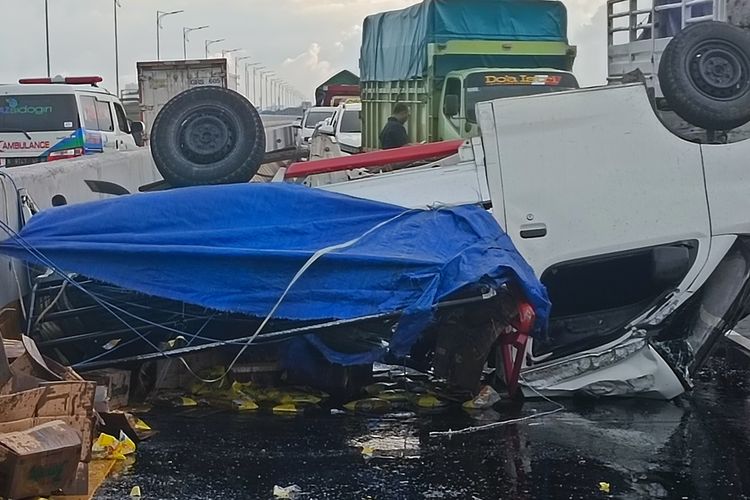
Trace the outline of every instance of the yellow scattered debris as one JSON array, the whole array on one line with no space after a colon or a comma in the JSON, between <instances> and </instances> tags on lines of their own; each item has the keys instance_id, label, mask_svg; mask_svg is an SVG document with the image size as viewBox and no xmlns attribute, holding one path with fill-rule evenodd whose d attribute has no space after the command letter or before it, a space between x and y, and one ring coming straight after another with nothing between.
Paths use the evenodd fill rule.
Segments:
<instances>
[{"instance_id":1,"label":"yellow scattered debris","mask_svg":"<svg viewBox=\"0 0 750 500\"><path fill-rule=\"evenodd\" d=\"M141 419L137 417L133 417L135 421L134 426L136 430L149 431L153 429L145 422Z\"/></svg>"},{"instance_id":2,"label":"yellow scattered debris","mask_svg":"<svg viewBox=\"0 0 750 500\"><path fill-rule=\"evenodd\" d=\"M347 410L359 412L384 412L389 411L392 407L391 402L387 400L378 398L368 398L359 400L352 401L344 405Z\"/></svg>"},{"instance_id":3,"label":"yellow scattered debris","mask_svg":"<svg viewBox=\"0 0 750 500\"><path fill-rule=\"evenodd\" d=\"M258 409L259 407L257 403L251 399L243 398L239 398L241 399L236 399L232 401L234 409L238 411L253 411Z\"/></svg>"},{"instance_id":4,"label":"yellow scattered debris","mask_svg":"<svg viewBox=\"0 0 750 500\"><path fill-rule=\"evenodd\" d=\"M118 439L108 434L102 433L93 444L92 451L94 457L98 459L106 459L125 460L126 456L132 454L136 451L136 445L122 430Z\"/></svg>"},{"instance_id":5,"label":"yellow scattered debris","mask_svg":"<svg viewBox=\"0 0 750 500\"><path fill-rule=\"evenodd\" d=\"M606 482L599 482L598 485L601 492L609 494L611 491L611 487L610 483Z\"/></svg>"},{"instance_id":6,"label":"yellow scattered debris","mask_svg":"<svg viewBox=\"0 0 750 500\"><path fill-rule=\"evenodd\" d=\"M273 407L273 412L281 414L294 414L299 413L303 411L303 409L292 403L287 403L283 404L277 405Z\"/></svg>"},{"instance_id":7,"label":"yellow scattered debris","mask_svg":"<svg viewBox=\"0 0 750 500\"><path fill-rule=\"evenodd\" d=\"M414 402L418 407L427 409L440 408L447 406L447 402L443 401L432 395L420 395L414 399Z\"/></svg>"}]
</instances>

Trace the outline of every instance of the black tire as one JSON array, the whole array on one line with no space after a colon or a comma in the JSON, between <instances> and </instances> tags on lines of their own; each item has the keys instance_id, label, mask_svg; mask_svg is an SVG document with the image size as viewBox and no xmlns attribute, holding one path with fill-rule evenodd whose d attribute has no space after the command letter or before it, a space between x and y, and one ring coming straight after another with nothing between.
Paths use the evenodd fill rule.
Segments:
<instances>
[{"instance_id":1,"label":"black tire","mask_svg":"<svg viewBox=\"0 0 750 500\"><path fill-rule=\"evenodd\" d=\"M174 187L248 182L258 171L265 153L265 132L260 116L254 106L241 95L231 90L218 87L197 87L177 95L166 104L156 117L150 134L151 150L156 166L166 181Z\"/></svg>"},{"instance_id":2,"label":"black tire","mask_svg":"<svg viewBox=\"0 0 750 500\"><path fill-rule=\"evenodd\" d=\"M670 107L680 116L691 124L710 130L729 130L740 126L750 121L750 32L721 22L707 21L694 24L681 31L670 41L662 55L659 68L659 80L662 92Z\"/></svg>"}]
</instances>

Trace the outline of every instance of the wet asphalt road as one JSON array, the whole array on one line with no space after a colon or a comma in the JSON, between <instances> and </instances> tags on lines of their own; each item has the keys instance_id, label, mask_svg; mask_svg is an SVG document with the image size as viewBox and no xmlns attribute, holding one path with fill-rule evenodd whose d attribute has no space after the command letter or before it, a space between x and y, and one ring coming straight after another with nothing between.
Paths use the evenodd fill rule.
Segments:
<instances>
[{"instance_id":1,"label":"wet asphalt road","mask_svg":"<svg viewBox=\"0 0 750 500\"><path fill-rule=\"evenodd\" d=\"M715 356L692 395L673 402L636 400L602 401L562 400L565 410L550 416L476 434L448 438L429 438L428 431L476 425L477 421L459 410L445 415L373 417L345 415L312 415L290 417L217 413L204 409L152 413L143 417L161 433L139 447L135 464L107 482L96 499L127 499L132 486L140 485L144 499L271 499L274 485L300 485L305 499L402 499L660 498L750 499L750 359L732 348L723 356ZM507 409L482 418L498 420L547 410L555 406L542 401L528 402L520 409ZM375 449L375 457L367 460L361 455L362 445ZM610 496L601 490L599 483L610 484Z\"/></svg>"}]
</instances>

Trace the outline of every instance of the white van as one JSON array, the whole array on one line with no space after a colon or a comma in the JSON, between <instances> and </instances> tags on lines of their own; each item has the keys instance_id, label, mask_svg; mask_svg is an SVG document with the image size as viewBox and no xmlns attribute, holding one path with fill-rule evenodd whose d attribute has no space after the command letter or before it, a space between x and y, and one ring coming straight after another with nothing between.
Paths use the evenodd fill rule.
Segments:
<instances>
[{"instance_id":1,"label":"white van","mask_svg":"<svg viewBox=\"0 0 750 500\"><path fill-rule=\"evenodd\" d=\"M18 84L0 85L0 167L13 167L75 157L98 152L134 149L138 147L143 130L142 123L129 121L118 98L96 84L103 80L99 77L57 77L51 78L21 79Z\"/></svg>"}]
</instances>

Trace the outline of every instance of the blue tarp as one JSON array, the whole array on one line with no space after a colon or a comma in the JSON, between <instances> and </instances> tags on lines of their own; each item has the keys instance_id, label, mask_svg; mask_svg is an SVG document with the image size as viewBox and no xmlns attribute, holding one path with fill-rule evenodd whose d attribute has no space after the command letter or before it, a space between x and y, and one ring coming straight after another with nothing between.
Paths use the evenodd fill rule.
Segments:
<instances>
[{"instance_id":1,"label":"blue tarp","mask_svg":"<svg viewBox=\"0 0 750 500\"><path fill-rule=\"evenodd\" d=\"M567 42L567 10L560 1L544 0L425 0L420 3L402 10L386 12L369 16L364 20L360 60L361 81L385 81L406 80L424 76L427 70L427 44L457 40L549 41Z\"/></svg>"},{"instance_id":2,"label":"blue tarp","mask_svg":"<svg viewBox=\"0 0 750 500\"><path fill-rule=\"evenodd\" d=\"M518 285L538 312L540 326L546 324L549 308L546 291L493 218L478 205L430 210L413 210L284 183L184 188L162 192L123 196L112 199L49 209L32 217L19 236L63 270L146 294L231 312L265 318L301 267L319 250L355 240L353 244L325 255L313 264L292 287L274 317L295 320L353 319L375 314L405 311L389 349L397 356L405 356L430 320L432 306L464 287L481 283L496 287L510 280ZM18 236L0 242L0 253L38 263L25 249ZM347 365L375 360L382 352L353 355L329 352L319 345L329 360Z\"/></svg>"}]
</instances>

